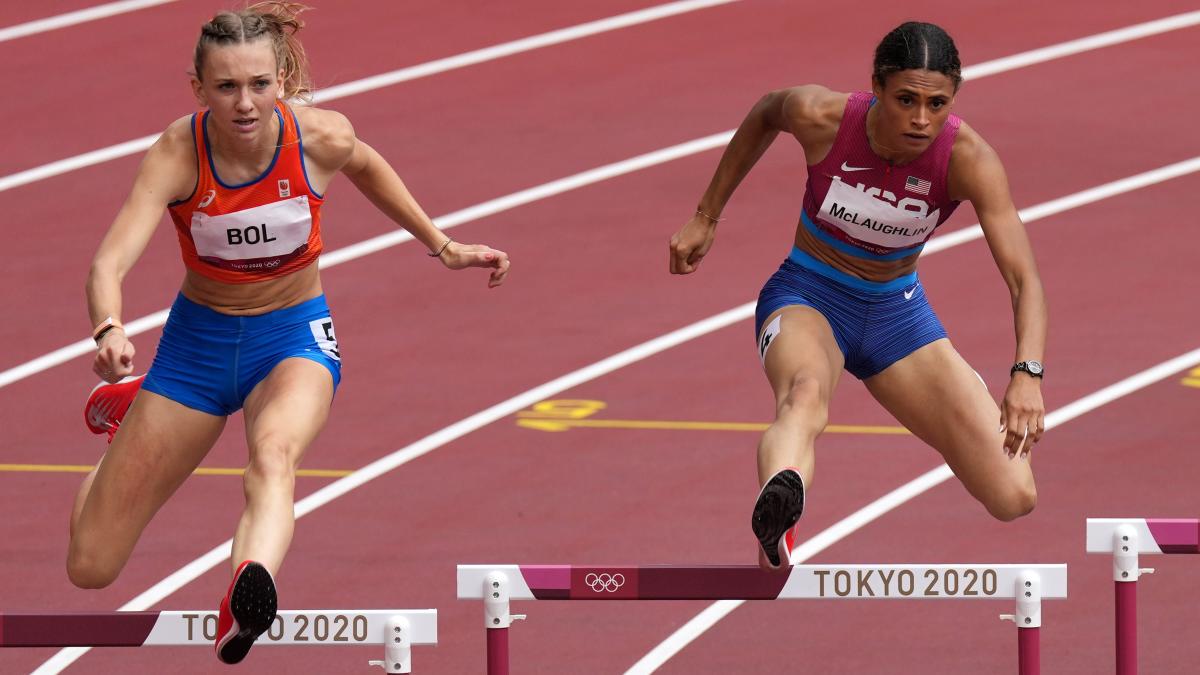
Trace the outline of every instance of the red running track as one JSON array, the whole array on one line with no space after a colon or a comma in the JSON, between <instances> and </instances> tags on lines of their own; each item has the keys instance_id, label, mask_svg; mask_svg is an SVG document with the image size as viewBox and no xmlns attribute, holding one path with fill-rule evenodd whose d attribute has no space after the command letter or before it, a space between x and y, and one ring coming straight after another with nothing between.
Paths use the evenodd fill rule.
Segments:
<instances>
[{"instance_id":1,"label":"red running track","mask_svg":"<svg viewBox=\"0 0 1200 675\"><path fill-rule=\"evenodd\" d=\"M704 271L685 280L666 275L665 243L707 182L719 153L715 149L461 226L454 237L499 245L515 258L511 283L488 292L480 275L441 273L411 243L324 272L347 360L346 377L328 427L307 456L306 468L355 469L499 401L631 346L750 300L788 249L804 174L799 148L781 140L740 190ZM916 15L944 23L971 64L1191 9L1183 3L1147 2L1094 12L1090 3L945 9L927 1L852 15L839 6L800 9L786 2L741 2L609 33L336 101L362 136L392 160L431 214L441 214L627 157L734 127L756 97L773 88L815 80L842 90L865 86L872 44L893 24ZM413 654L417 672L481 672L484 652L479 606L454 601L454 564L462 562L751 562L754 548L745 523L754 492L753 433L578 428L558 435L519 427L510 415L404 466L301 519L280 583L284 607L437 606L442 644ZM1046 673L1106 673L1112 660L1108 561L1083 556L1084 517L1192 514L1196 431L1184 414L1199 395L1179 374L1052 431L1038 451L1039 509L1016 524L993 523L954 481L942 484L819 555L815 562L919 561L1068 562L1073 598L1046 605L1042 645ZM1194 191L1194 174L1029 224L1053 310L1046 401L1051 411L1131 374L1198 347L1192 253L1185 201ZM1191 100L1185 83L1198 29L1187 29L966 83L956 109L999 150L1021 208L1200 154L1200 143L1159 120L1188 119ZM0 45L23 98L20 124L3 128L4 174L156 131L190 109L184 73L195 27L215 5L190 1ZM745 604L681 652L661 673L738 672L801 663L818 672L1013 672L1012 626L995 621L1006 603ZM99 593L74 590L63 573L67 517L79 474L0 472L1 537L0 592L5 609L113 609L228 538L241 508L237 478L197 475L160 512L117 584ZM0 328L12 367L82 337L86 328L81 289L89 257L128 186L137 158L127 158L1 193L0 204L13 223L5 299L12 321ZM320 82L340 82L644 6L636 3L522 3L520 11L413 4L401 17L390 3L359 2L313 12L307 41ZM772 403L756 364L748 319L555 396L606 401L597 419L767 421ZM621 673L704 607L705 603L540 604L517 607L531 616L513 629L512 657L522 673ZM1013 347L1007 296L981 241L922 260L922 279L960 350L1001 396ZM104 449L80 427L78 402L93 382L83 357L0 389L6 425L0 463L88 464ZM938 463L937 455L910 437L830 434L823 439L805 530L810 536ZM1142 586L1142 666L1146 673L1188 673L1198 654L1179 627L1195 617L1187 559L1164 558ZM126 319L168 306L181 276L172 233L164 226L126 284ZM211 673L211 653L166 649L92 651L69 671ZM255 650L243 667L251 672L343 672L376 655L373 650L279 650ZM348 184L338 183L326 211L330 250L392 229ZM852 378L844 378L833 405L834 424L895 424ZM221 565L171 595L160 607L215 606L229 574ZM239 466L246 455L236 419L205 465ZM0 672L28 672L53 651L0 652ZM154 330L136 340L145 368L158 338ZM86 126L70 103L103 100ZM140 44L112 38L117 24L147 37ZM330 481L303 477L296 488L301 498ZM967 207L946 228L973 223ZM140 65L143 51L162 55L162 63Z\"/></svg>"}]
</instances>

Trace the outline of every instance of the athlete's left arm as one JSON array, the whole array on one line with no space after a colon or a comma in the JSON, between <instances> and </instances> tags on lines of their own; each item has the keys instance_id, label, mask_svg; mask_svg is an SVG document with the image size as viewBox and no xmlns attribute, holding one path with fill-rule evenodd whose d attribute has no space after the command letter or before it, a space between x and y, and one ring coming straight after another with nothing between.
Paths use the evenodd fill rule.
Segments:
<instances>
[{"instance_id":1,"label":"athlete's left arm","mask_svg":"<svg viewBox=\"0 0 1200 675\"><path fill-rule=\"evenodd\" d=\"M955 142L949 168L949 191L952 198L971 201L993 257L1012 297L1016 338L1015 362L1030 360L1043 360L1048 320L1047 304L1030 241L1012 199L1005 170L996 152L973 130L963 123ZM1007 428L1004 447L1012 455L1026 452L1039 440L1044 429L1045 408L1041 392L1041 379L1020 371L1012 374L1001 408L1000 424Z\"/></svg>"},{"instance_id":2,"label":"athlete's left arm","mask_svg":"<svg viewBox=\"0 0 1200 675\"><path fill-rule=\"evenodd\" d=\"M489 288L499 286L507 275L510 264L507 253L482 244L464 244L454 241L440 231L419 205L396 172L378 152L357 137L348 119L338 112L309 108L303 114L305 149L306 155L331 174L339 172L345 175L368 200L387 216L418 239L450 269L477 267L490 268Z\"/></svg>"}]
</instances>

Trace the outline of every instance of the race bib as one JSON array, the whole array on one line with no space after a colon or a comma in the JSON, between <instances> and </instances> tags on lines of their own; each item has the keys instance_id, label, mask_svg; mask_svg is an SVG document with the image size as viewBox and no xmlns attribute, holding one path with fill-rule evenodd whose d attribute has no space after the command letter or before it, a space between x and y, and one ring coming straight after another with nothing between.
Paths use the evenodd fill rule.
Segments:
<instances>
[{"instance_id":1,"label":"race bib","mask_svg":"<svg viewBox=\"0 0 1200 675\"><path fill-rule=\"evenodd\" d=\"M211 216L199 211L193 212L190 230L199 258L206 263L229 270L247 272L270 271L306 251L312 226L311 213L307 196L301 196L227 214Z\"/></svg>"},{"instance_id":2,"label":"race bib","mask_svg":"<svg viewBox=\"0 0 1200 675\"><path fill-rule=\"evenodd\" d=\"M940 211L936 209L929 215L900 208L837 180L833 180L817 217L823 222L839 229L854 239L887 248L905 248L917 245L925 241L936 227Z\"/></svg>"}]
</instances>

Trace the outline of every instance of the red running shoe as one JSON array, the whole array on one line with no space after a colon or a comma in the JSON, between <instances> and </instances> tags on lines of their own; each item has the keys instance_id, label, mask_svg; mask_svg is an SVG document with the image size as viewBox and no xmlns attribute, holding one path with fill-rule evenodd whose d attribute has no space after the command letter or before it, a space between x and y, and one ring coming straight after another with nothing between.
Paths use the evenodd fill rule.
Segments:
<instances>
[{"instance_id":1,"label":"red running shoe","mask_svg":"<svg viewBox=\"0 0 1200 675\"><path fill-rule=\"evenodd\" d=\"M760 491L752 515L752 528L760 544L760 564L772 570L791 565L790 558L796 537L797 523L803 511L804 501L804 490L803 479L797 470L789 468L782 470L770 478Z\"/></svg>"},{"instance_id":2,"label":"red running shoe","mask_svg":"<svg viewBox=\"0 0 1200 675\"><path fill-rule=\"evenodd\" d=\"M102 382L93 388L85 405L84 414L85 423L91 432L97 434L108 434L110 444L120 424L142 383L145 375L127 377L113 384Z\"/></svg>"},{"instance_id":3,"label":"red running shoe","mask_svg":"<svg viewBox=\"0 0 1200 675\"><path fill-rule=\"evenodd\" d=\"M226 595L220 604L215 649L219 660L227 664L236 664L243 660L257 637L267 630L275 618L277 610L277 598L275 586L268 570L259 563L247 560L238 567Z\"/></svg>"}]
</instances>

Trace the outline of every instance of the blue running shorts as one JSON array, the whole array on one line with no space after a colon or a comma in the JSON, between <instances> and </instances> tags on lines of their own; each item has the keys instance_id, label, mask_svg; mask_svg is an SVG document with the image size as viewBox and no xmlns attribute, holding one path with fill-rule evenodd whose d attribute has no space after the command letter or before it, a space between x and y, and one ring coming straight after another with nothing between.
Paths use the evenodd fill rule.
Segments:
<instances>
[{"instance_id":1,"label":"blue running shorts","mask_svg":"<svg viewBox=\"0 0 1200 675\"><path fill-rule=\"evenodd\" d=\"M179 295L171 308L156 355L142 387L191 408L214 415L227 416L240 409L249 393L279 362L292 357L308 358L326 367L332 376L335 392L341 378L341 361L329 308L323 295L293 306L259 315L245 316L223 314Z\"/></svg>"},{"instance_id":2,"label":"blue running shorts","mask_svg":"<svg viewBox=\"0 0 1200 675\"><path fill-rule=\"evenodd\" d=\"M800 305L814 308L827 319L844 358L846 370L861 380L873 376L925 345L948 336L929 303L915 272L888 282L871 282L850 276L813 258L798 248L794 248L778 270L766 283L760 293L756 309L755 331L760 357L764 357L772 335L764 335L763 324L772 313L787 306Z\"/></svg>"}]
</instances>

